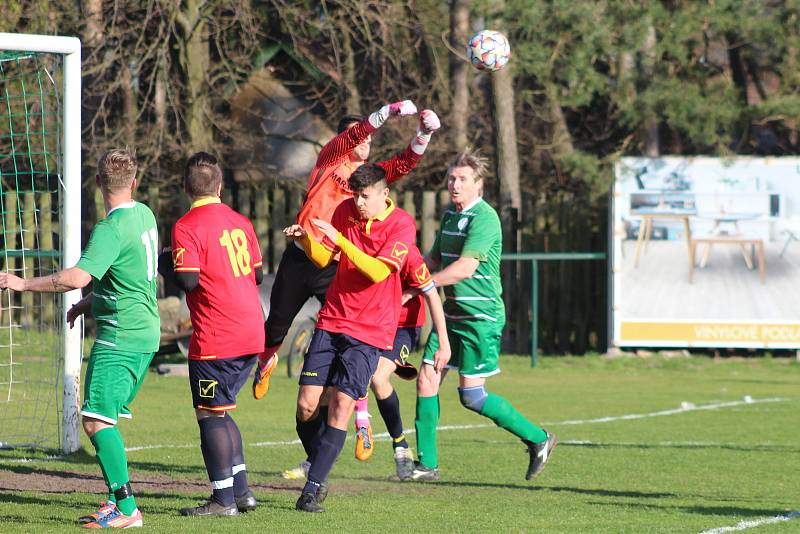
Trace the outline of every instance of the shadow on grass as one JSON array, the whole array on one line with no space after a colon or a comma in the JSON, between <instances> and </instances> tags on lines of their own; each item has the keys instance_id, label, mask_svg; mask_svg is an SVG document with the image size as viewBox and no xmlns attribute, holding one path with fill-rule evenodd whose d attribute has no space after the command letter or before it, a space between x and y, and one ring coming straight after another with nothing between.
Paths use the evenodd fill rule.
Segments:
<instances>
[{"instance_id":1,"label":"shadow on grass","mask_svg":"<svg viewBox=\"0 0 800 534\"><path fill-rule=\"evenodd\" d=\"M595 448L602 449L606 448L613 449L619 448L624 449L671 449L704 450L710 449L729 450L739 452L766 452L789 453L797 454L800 453L800 447L795 447L784 445L762 445L740 446L731 444L717 443L674 443L652 444L643 443L639 444L635 443L601 443L560 442L559 447Z\"/></svg>"},{"instance_id":2,"label":"shadow on grass","mask_svg":"<svg viewBox=\"0 0 800 534\"><path fill-rule=\"evenodd\" d=\"M599 502L592 502L588 504L604 506L618 506L628 508L638 508L646 510L661 510L713 516L718 516L736 519L741 518L771 517L787 515L791 513L785 509L781 510L776 509L758 508L745 508L738 506L700 506L696 505L688 506L657 504L631 503Z\"/></svg>"},{"instance_id":3,"label":"shadow on grass","mask_svg":"<svg viewBox=\"0 0 800 534\"><path fill-rule=\"evenodd\" d=\"M461 488L505 489L542 492L563 492L581 495L590 495L619 498L623 497L634 498L650 498L654 499L683 497L669 492L656 492L626 491L596 488L583 488L559 486L548 486L525 484L455 481L440 480L436 482L401 482L398 488L420 487L433 490L438 487ZM388 478L370 477L345 477L337 476L333 481L335 487L336 479L378 482L387 482Z\"/></svg>"}]
</instances>

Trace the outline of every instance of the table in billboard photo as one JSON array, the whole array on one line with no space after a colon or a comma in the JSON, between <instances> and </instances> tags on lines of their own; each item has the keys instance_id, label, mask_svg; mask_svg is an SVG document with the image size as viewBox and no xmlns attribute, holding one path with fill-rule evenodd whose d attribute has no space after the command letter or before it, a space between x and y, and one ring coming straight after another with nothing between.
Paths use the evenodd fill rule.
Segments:
<instances>
[{"instance_id":1,"label":"table in billboard photo","mask_svg":"<svg viewBox=\"0 0 800 534\"><path fill-rule=\"evenodd\" d=\"M613 343L618 346L663 347L751 347L800 348L800 245L789 246L800 233L800 158L624 158L617 164L612 219L614 226L613 253Z\"/></svg>"}]
</instances>

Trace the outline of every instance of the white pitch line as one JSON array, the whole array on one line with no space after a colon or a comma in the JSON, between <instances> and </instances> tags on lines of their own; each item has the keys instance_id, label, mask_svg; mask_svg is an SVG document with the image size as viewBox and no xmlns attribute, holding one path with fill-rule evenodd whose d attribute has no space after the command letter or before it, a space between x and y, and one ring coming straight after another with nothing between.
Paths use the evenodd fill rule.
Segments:
<instances>
[{"instance_id":1,"label":"white pitch line","mask_svg":"<svg viewBox=\"0 0 800 534\"><path fill-rule=\"evenodd\" d=\"M624 420L632 420L653 417L673 415L694 411L707 410L713 410L744 405L769 402L783 402L789 400L785 398L777 398L753 399L748 397L747 400L697 405L683 402L680 408L640 414L630 414L582 420L570 420L558 422L547 422L542 424L547 426L570 425L602 423ZM445 425L437 427L438 431L463 430L475 429L496 428L495 424L473 424L469 425ZM266 441L247 444L250 446L259 447L289 446L300 444L300 439L281 441ZM165 446L152 445L148 446L127 448L126 451L142 450L162 448L186 448L195 447L198 445ZM374 436L377 440L382 441L390 439L388 433L381 433ZM404 434L415 434L415 429L405 429Z\"/></svg>"},{"instance_id":2,"label":"white pitch line","mask_svg":"<svg viewBox=\"0 0 800 534\"><path fill-rule=\"evenodd\" d=\"M629 414L617 416L611 416L592 419L575 420L571 420L555 422L543 422L542 424L547 426L554 425L575 425L611 422L625 420L632 420L653 417L668 416L695 411L714 410L731 407L761 403L785 402L789 399L779 397L759 399L748 398L747 400L725 402L702 405L694 405L690 403L683 403L679 408L639 414Z\"/></svg>"},{"instance_id":3,"label":"white pitch line","mask_svg":"<svg viewBox=\"0 0 800 534\"><path fill-rule=\"evenodd\" d=\"M788 514L755 520L746 520L736 524L737 525L720 527L702 531L700 534L720 534L744 530L757 527L764 525L772 524L789 521L800 517L800 511L795 511Z\"/></svg>"},{"instance_id":4,"label":"white pitch line","mask_svg":"<svg viewBox=\"0 0 800 534\"><path fill-rule=\"evenodd\" d=\"M673 415L695 411L715 410L724 408L763 403L785 402L790 399L777 397L760 399L754 399L747 396L745 400L724 402L699 405L683 402L679 408L639 414L628 414L616 416L610 416L592 419L558 421L541 423L547 426L593 424ZM163 445L159 444L128 447L125 452L135 452L144 450L165 449L185 449L196 448L198 444ZM462 430L493 428L497 425L491 424L473 424L469 425L444 425L437 428L438 431ZM254 447L289 446L300 444L299 438L293 440L256 442L247 445ZM5 463L25 463L41 461L53 461L68 458L68 455L57 455L39 459L28 459L30 458L0 460L0 464ZM388 441L390 438L389 434L384 432L373 436L380 441ZM405 429L404 434L415 434L415 429ZM592 442L576 441L572 444L588 444Z\"/></svg>"}]
</instances>

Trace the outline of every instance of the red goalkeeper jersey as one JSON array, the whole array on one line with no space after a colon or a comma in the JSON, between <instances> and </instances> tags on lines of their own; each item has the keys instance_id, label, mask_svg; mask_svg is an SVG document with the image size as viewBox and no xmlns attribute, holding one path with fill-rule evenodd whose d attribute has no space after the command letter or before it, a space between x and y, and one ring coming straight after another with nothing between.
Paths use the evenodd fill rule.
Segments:
<instances>
[{"instance_id":1,"label":"red goalkeeper jersey","mask_svg":"<svg viewBox=\"0 0 800 534\"><path fill-rule=\"evenodd\" d=\"M263 314L255 278L255 269L262 269L262 258L252 222L217 199L202 199L193 204L189 212L179 219L173 228L172 239L173 267L176 272L199 272L199 285L185 296L194 330L189 345L189 359L223 359L261 352L264 348Z\"/></svg>"},{"instance_id":2,"label":"red goalkeeper jersey","mask_svg":"<svg viewBox=\"0 0 800 534\"><path fill-rule=\"evenodd\" d=\"M334 212L331 223L342 235L367 254L383 261L393 272L381 282L374 283L363 274L345 255L341 255L335 277L328 289L325 304L319 313L317 327L330 332L344 333L380 349L391 349L396 331L401 307L400 303L402 292L400 274L405 265L410 249L415 246L416 230L414 219L406 212L395 207L391 200L385 211L371 220L361 219L354 200L350 198L339 205ZM322 244L333 250L337 250L326 237Z\"/></svg>"},{"instance_id":3,"label":"red goalkeeper jersey","mask_svg":"<svg viewBox=\"0 0 800 534\"><path fill-rule=\"evenodd\" d=\"M353 196L347 183L351 175L363 162L352 162L349 157L353 149L364 141L375 129L366 118L335 137L324 146L319 155L315 166L310 173L307 188L306 198L296 218L296 223L302 226L317 242L323 238L317 226L311 224L310 219L315 218L330 221L334 210L344 200ZM386 170L386 183L392 183L407 174L415 167L421 156L412 151L410 145L401 153L388 160L376 163Z\"/></svg>"}]
</instances>

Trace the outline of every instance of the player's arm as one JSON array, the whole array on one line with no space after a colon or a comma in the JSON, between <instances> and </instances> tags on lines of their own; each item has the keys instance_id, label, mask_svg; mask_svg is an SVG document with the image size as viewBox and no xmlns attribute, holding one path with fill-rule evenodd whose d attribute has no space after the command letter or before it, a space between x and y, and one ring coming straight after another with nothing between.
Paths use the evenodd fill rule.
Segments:
<instances>
[{"instance_id":1,"label":"player's arm","mask_svg":"<svg viewBox=\"0 0 800 534\"><path fill-rule=\"evenodd\" d=\"M75 320L82 315L89 313L91 310L91 303L93 295L91 291L67 311L66 318L70 328L73 328Z\"/></svg>"},{"instance_id":2,"label":"player's arm","mask_svg":"<svg viewBox=\"0 0 800 534\"><path fill-rule=\"evenodd\" d=\"M9 273L0 273L0 289L9 289L20 292L24 291L56 293L61 293L85 287L91 282L92 277L89 273L78 267L71 267L55 273L51 275L25 279Z\"/></svg>"},{"instance_id":3,"label":"player's arm","mask_svg":"<svg viewBox=\"0 0 800 534\"><path fill-rule=\"evenodd\" d=\"M300 243L309 259L319 268L323 268L329 265L335 256L335 251L328 248L319 243L311 237L301 225L295 224L283 229L284 235L288 238L296 241Z\"/></svg>"},{"instance_id":4,"label":"player's arm","mask_svg":"<svg viewBox=\"0 0 800 534\"><path fill-rule=\"evenodd\" d=\"M440 122L438 116L431 110L425 109L420 114L419 121L419 125L412 140L404 151L388 160L378 163L386 172L386 180L389 184L401 178L410 172L418 163L425 151L430 141L433 132L440 128Z\"/></svg>"},{"instance_id":5,"label":"player's arm","mask_svg":"<svg viewBox=\"0 0 800 534\"><path fill-rule=\"evenodd\" d=\"M167 278L171 279L174 284L186 293L191 292L199 286L201 261L199 252L200 248L196 242L195 235L179 221L173 226L170 257L164 259L162 267L162 254L159 258L159 272Z\"/></svg>"},{"instance_id":6,"label":"player's arm","mask_svg":"<svg viewBox=\"0 0 800 534\"><path fill-rule=\"evenodd\" d=\"M389 117L396 116L412 115L417 113L416 108L410 100L385 105L361 121L336 136L323 147L317 159L316 167L325 167L346 156L357 146L365 141L367 137L383 125Z\"/></svg>"},{"instance_id":7,"label":"player's arm","mask_svg":"<svg viewBox=\"0 0 800 534\"><path fill-rule=\"evenodd\" d=\"M439 340L439 346L434 355L434 369L438 372L442 371L449 361L451 356L451 350L446 328L446 322L442 304L438 291L435 290L435 286L432 282L429 287L421 289L427 304L433 324Z\"/></svg>"},{"instance_id":8,"label":"player's arm","mask_svg":"<svg viewBox=\"0 0 800 534\"><path fill-rule=\"evenodd\" d=\"M479 266L480 262L477 258L466 256L462 256L444 269L434 274L433 279L436 285L441 287L456 284L461 281L472 276Z\"/></svg>"},{"instance_id":9,"label":"player's arm","mask_svg":"<svg viewBox=\"0 0 800 534\"><path fill-rule=\"evenodd\" d=\"M386 263L380 259L369 255L360 249L354 244L342 235L332 224L320 219L312 219L312 223L316 225L327 239L335 245L354 265L357 269L373 283L377 283L382 281L388 277L392 272L392 268Z\"/></svg>"}]
</instances>

